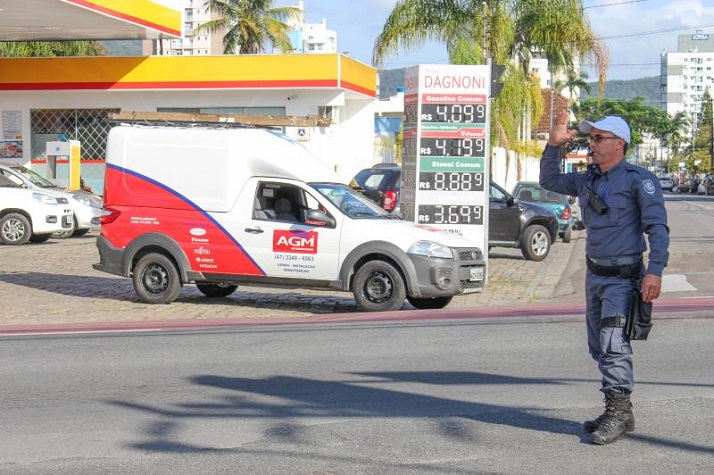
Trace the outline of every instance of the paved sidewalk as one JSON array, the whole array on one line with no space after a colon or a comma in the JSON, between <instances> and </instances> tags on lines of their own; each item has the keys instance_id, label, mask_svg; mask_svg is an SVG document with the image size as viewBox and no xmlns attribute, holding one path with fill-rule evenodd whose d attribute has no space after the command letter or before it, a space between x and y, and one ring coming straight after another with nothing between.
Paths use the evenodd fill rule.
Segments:
<instances>
[{"instance_id":1,"label":"paved sidewalk","mask_svg":"<svg viewBox=\"0 0 714 475\"><path fill-rule=\"evenodd\" d=\"M153 320L292 317L296 318L317 314L359 312L351 293L254 287L241 288L227 299L207 300L193 285L185 285L178 300L168 305L149 305L138 302L130 279L94 271L91 265L99 260L95 244L97 232L81 237L20 246L0 246L0 293L3 302L0 312L0 324L40 324L149 321ZM455 298L447 308L463 308L521 304L558 299L578 298L566 273L572 256L574 266L581 266L585 232L576 232L571 243L555 242L548 258L542 262L525 261L517 249L493 248L489 260L489 282L484 293ZM404 308L413 308L406 302Z\"/></svg>"}]
</instances>

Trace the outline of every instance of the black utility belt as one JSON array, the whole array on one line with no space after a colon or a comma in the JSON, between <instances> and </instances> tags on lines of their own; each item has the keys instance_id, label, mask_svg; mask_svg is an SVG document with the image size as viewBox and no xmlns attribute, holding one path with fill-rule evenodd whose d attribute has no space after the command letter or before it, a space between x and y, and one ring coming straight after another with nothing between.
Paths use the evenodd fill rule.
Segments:
<instances>
[{"instance_id":1,"label":"black utility belt","mask_svg":"<svg viewBox=\"0 0 714 475\"><path fill-rule=\"evenodd\" d=\"M639 277L642 261L641 257L637 258L632 257L620 258L614 258L598 259L586 257L586 263L589 270L596 275L606 277L611 277L628 278Z\"/></svg>"}]
</instances>

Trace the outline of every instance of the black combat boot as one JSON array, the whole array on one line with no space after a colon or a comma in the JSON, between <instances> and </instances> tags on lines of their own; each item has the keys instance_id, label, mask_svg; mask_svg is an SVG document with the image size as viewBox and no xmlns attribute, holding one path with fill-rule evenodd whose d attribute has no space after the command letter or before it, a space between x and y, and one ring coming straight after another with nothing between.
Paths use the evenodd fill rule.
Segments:
<instances>
[{"instance_id":1,"label":"black combat boot","mask_svg":"<svg viewBox=\"0 0 714 475\"><path fill-rule=\"evenodd\" d=\"M625 433L634 431L635 427L635 421L629 394L618 392L614 393L606 394L606 408L604 414L593 421L587 421L584 425L585 430L592 433L592 444L604 445L615 441ZM594 430L590 431L587 429L599 420L599 423Z\"/></svg>"}]
</instances>

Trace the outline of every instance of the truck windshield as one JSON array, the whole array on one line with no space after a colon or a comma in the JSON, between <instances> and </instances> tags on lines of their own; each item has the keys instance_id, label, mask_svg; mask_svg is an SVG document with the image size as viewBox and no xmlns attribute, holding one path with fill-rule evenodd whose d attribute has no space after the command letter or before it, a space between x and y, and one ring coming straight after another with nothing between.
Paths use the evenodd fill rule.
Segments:
<instances>
[{"instance_id":1,"label":"truck windshield","mask_svg":"<svg viewBox=\"0 0 714 475\"><path fill-rule=\"evenodd\" d=\"M360 193L355 191L346 185L330 183L319 183L310 185L344 214L353 219L373 219L377 218L392 219L399 219L398 217L387 212L372 201Z\"/></svg>"}]
</instances>

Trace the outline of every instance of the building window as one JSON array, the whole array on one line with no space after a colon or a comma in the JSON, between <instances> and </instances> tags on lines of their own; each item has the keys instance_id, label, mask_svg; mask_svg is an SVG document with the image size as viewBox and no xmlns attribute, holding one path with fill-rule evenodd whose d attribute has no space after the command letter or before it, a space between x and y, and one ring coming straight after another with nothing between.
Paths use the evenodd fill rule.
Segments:
<instances>
[{"instance_id":1,"label":"building window","mask_svg":"<svg viewBox=\"0 0 714 475\"><path fill-rule=\"evenodd\" d=\"M30 134L31 152L31 158L44 158L46 154L46 142L51 141L76 140L80 142L81 160L103 160L106 156L106 143L109 130L112 125L107 117L109 113L121 111L117 108L115 109L39 109L30 111L31 130Z\"/></svg>"}]
</instances>

